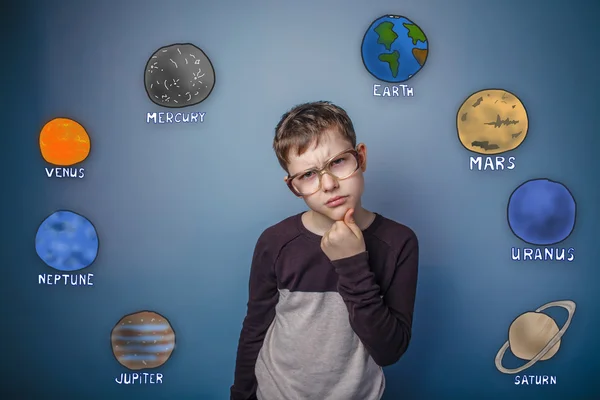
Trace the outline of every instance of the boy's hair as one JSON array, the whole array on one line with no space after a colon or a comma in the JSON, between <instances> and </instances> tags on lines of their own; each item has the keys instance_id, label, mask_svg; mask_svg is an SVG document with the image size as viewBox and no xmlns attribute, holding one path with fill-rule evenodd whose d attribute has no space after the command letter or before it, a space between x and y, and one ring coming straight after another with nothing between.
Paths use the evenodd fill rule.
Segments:
<instances>
[{"instance_id":1,"label":"boy's hair","mask_svg":"<svg viewBox=\"0 0 600 400\"><path fill-rule=\"evenodd\" d=\"M341 135L351 143L352 147L356 147L356 136L352 121L344 109L327 101L306 103L296 106L282 116L280 122L276 125L273 147L279 162L283 169L288 172L287 166L289 162L290 151L296 151L296 155L302 155L312 143L318 144L321 137L328 129L336 128Z\"/></svg>"}]
</instances>

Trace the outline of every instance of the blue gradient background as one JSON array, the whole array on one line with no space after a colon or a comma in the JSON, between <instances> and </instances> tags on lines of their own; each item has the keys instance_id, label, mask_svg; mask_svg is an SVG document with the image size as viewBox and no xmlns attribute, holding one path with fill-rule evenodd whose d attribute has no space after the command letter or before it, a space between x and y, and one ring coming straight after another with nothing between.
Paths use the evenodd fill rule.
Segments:
<instances>
[{"instance_id":1,"label":"blue gradient background","mask_svg":"<svg viewBox=\"0 0 600 400\"><path fill-rule=\"evenodd\" d=\"M354 120L359 138L370 146L365 206L413 227L421 240L421 268L413 337L409 351L398 364L387 369L387 399L598 399L600 307L597 232L599 193L598 130L598 7L587 1L451 1L306 2L115 2L69 1L24 2L3 13L5 46L2 110L3 117L2 276L3 355L1 391L16 398L108 399L227 399L233 376L236 347L245 308L250 257L256 240L264 228L304 208L285 188L271 145L274 126L283 112L301 102L328 98L346 108ZM578 201L578 224L564 246L578 249L574 263L511 263L509 247L520 244L506 224L506 202L513 189L527 179L545 177L566 183ZM485 173L468 170L468 153L456 139L455 112L467 95L487 87L501 87L517 93L529 111L531 127L527 141L511 154L518 158L516 170ZM143 70L148 57L160 46L183 41L193 41L207 53L216 69L217 86L208 100L186 111L206 111L205 124L170 126L145 124L145 112L162 110L149 101L143 87ZM373 98L373 79L363 66L359 50L364 32L373 20L388 13L405 15L423 28L431 44L426 66L410 83L415 89L414 98ZM567 297L579 305L556 357L530 368L526 373L557 375L557 386L521 387L495 369L494 356L507 338L508 324L521 313ZM95 273L95 287L38 286L37 274L52 272L35 254L34 237L40 222L57 209L70 209L91 219L99 233L100 254L89 272ZM122 316L146 308L167 316L177 333L177 347L170 361L158 370L165 375L163 386L118 386L113 379L125 370L112 357L109 340L111 328ZM92 153L85 163L86 179L47 179L37 143L40 128L56 116L73 117L85 126L92 138Z\"/></svg>"}]
</instances>

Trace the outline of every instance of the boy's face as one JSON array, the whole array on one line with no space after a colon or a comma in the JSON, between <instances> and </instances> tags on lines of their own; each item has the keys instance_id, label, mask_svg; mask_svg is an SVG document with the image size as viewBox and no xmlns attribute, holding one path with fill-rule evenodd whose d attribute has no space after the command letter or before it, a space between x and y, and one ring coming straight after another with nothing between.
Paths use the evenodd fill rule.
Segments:
<instances>
[{"instance_id":1,"label":"boy's face","mask_svg":"<svg viewBox=\"0 0 600 400\"><path fill-rule=\"evenodd\" d=\"M364 189L364 178L363 173L366 168L366 148L365 144L359 144L356 149L359 154L360 164L358 170L348 178L341 180L337 179L326 173L321 175L321 187L316 193L302 197L309 208L335 221L342 220L348 209L361 207L361 199ZM318 146L312 145L302 155L296 155L292 152L288 166L289 176L314 168L322 168L330 158L346 150L352 149L351 143L338 133L335 128L326 132L320 140ZM331 200L339 197L343 198L336 201Z\"/></svg>"}]
</instances>

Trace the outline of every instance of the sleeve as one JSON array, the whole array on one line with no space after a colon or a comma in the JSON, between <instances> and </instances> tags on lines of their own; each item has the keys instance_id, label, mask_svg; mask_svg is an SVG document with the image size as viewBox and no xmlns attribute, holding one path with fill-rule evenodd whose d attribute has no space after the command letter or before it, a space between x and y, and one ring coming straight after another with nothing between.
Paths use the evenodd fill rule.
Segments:
<instances>
[{"instance_id":1,"label":"sleeve","mask_svg":"<svg viewBox=\"0 0 600 400\"><path fill-rule=\"evenodd\" d=\"M375 277L369 266L368 252L364 252L355 256L333 262L334 266L339 277L338 290L345 302L349 313L349 319L351 326L366 348L375 362L381 366L388 366L397 362L407 349L410 341L417 281L419 250L417 238L413 233L405 243L396 260L394 273L389 287L384 297L380 297L380 288L376 282Z\"/></svg>"},{"instance_id":2,"label":"sleeve","mask_svg":"<svg viewBox=\"0 0 600 400\"><path fill-rule=\"evenodd\" d=\"M247 313L242 328L238 345L234 379L230 395L231 400L249 400L256 399L256 390L257 384L255 374L255 364L266 333L275 316L275 309L278 299L277 283L274 271L275 258L278 252L273 246L273 241L269 240L266 230L259 239L254 250L249 281L249 299L247 305Z\"/></svg>"}]
</instances>

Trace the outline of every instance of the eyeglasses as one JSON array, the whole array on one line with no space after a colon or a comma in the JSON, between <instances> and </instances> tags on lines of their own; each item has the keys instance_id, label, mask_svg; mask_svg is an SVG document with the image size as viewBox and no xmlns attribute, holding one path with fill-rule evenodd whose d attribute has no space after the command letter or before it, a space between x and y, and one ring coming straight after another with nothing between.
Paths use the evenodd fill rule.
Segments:
<instances>
[{"instance_id":1,"label":"eyeglasses","mask_svg":"<svg viewBox=\"0 0 600 400\"><path fill-rule=\"evenodd\" d=\"M308 196L320 191L322 184L322 176L326 173L338 180L343 180L348 178L354 174L359 168L360 164L359 155L355 149L348 149L332 157L326 162L324 168L314 168L286 177L285 181L291 191L297 196Z\"/></svg>"}]
</instances>

